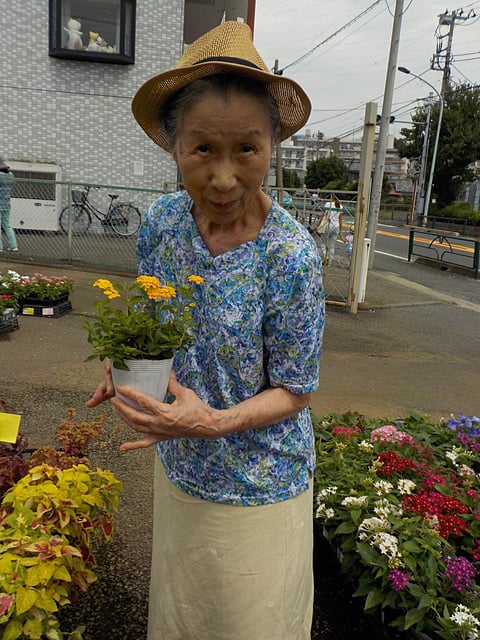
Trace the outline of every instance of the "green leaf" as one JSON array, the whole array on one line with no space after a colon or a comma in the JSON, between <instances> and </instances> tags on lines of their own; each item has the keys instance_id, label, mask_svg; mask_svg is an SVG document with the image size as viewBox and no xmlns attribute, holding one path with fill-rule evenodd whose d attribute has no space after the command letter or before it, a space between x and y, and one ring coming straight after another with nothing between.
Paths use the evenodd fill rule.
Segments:
<instances>
[{"instance_id":1,"label":"green leaf","mask_svg":"<svg viewBox=\"0 0 480 640\"><path fill-rule=\"evenodd\" d=\"M17 589L16 600L16 611L17 615L23 614L31 609L35 604L37 595L35 590L28 588L20 587Z\"/></svg>"},{"instance_id":2,"label":"green leaf","mask_svg":"<svg viewBox=\"0 0 480 640\"><path fill-rule=\"evenodd\" d=\"M383 601L385 597L385 595L382 591L378 590L371 590L368 595L364 607L365 611L378 607Z\"/></svg>"},{"instance_id":3,"label":"green leaf","mask_svg":"<svg viewBox=\"0 0 480 640\"><path fill-rule=\"evenodd\" d=\"M368 565L378 565L380 558L378 553L371 547L365 543L357 543L357 550L363 561Z\"/></svg>"},{"instance_id":4,"label":"green leaf","mask_svg":"<svg viewBox=\"0 0 480 640\"><path fill-rule=\"evenodd\" d=\"M357 530L357 526L351 521L345 521L338 526L334 533L334 535L341 534L347 534L355 532Z\"/></svg>"},{"instance_id":5,"label":"green leaf","mask_svg":"<svg viewBox=\"0 0 480 640\"><path fill-rule=\"evenodd\" d=\"M421 548L419 544L413 540L408 540L402 544L402 548L412 553L420 553L422 549Z\"/></svg>"},{"instance_id":6,"label":"green leaf","mask_svg":"<svg viewBox=\"0 0 480 640\"><path fill-rule=\"evenodd\" d=\"M15 620L11 620L7 625L6 629L3 633L2 640L16 640L21 637L23 629L23 625L19 621Z\"/></svg>"},{"instance_id":7,"label":"green leaf","mask_svg":"<svg viewBox=\"0 0 480 640\"><path fill-rule=\"evenodd\" d=\"M409 609L405 616L405 630L409 629L409 628L423 620L428 610L424 608L420 609L414 608L416 609Z\"/></svg>"}]
</instances>

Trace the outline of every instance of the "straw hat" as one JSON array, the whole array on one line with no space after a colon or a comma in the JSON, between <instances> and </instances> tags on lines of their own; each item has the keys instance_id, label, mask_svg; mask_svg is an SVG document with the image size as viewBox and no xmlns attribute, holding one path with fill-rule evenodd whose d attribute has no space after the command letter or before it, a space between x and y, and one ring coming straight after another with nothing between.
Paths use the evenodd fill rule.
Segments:
<instances>
[{"instance_id":1,"label":"straw hat","mask_svg":"<svg viewBox=\"0 0 480 640\"><path fill-rule=\"evenodd\" d=\"M300 129L307 122L311 109L310 100L301 87L291 79L271 73L253 45L251 29L246 23L227 21L208 32L192 43L183 54L175 68L157 75L145 82L137 92L132 101L132 111L137 121L151 139L165 150L170 151L170 143L162 124L163 111L170 98L181 88L202 77L220 73L227 73L249 77L261 81L277 103L281 120L280 140L284 140Z\"/></svg>"}]
</instances>

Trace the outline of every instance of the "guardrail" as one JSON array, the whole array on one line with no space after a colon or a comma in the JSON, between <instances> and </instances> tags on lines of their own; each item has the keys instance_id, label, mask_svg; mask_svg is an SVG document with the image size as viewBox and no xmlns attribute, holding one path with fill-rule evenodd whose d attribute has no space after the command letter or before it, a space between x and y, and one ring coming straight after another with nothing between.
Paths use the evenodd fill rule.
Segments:
<instances>
[{"instance_id":1,"label":"guardrail","mask_svg":"<svg viewBox=\"0 0 480 640\"><path fill-rule=\"evenodd\" d=\"M458 232L442 229L434 229L422 227L410 226L408 257L409 262L413 255L430 262L456 268L460 270L470 272L477 280L480 276L479 270L480 260L480 240L462 236Z\"/></svg>"}]
</instances>

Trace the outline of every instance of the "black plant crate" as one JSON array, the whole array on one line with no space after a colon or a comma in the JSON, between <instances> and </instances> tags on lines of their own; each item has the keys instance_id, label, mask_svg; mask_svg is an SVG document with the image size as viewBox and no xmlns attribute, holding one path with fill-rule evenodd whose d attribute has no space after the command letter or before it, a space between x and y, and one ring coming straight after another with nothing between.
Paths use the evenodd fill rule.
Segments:
<instances>
[{"instance_id":1,"label":"black plant crate","mask_svg":"<svg viewBox=\"0 0 480 640\"><path fill-rule=\"evenodd\" d=\"M3 335L13 331L19 328L18 318L16 313L14 309L6 309L0 317L0 335Z\"/></svg>"},{"instance_id":2,"label":"black plant crate","mask_svg":"<svg viewBox=\"0 0 480 640\"><path fill-rule=\"evenodd\" d=\"M41 317L58 318L70 312L72 308L71 301L67 299L57 304L51 302L47 305L29 304L22 305L22 315Z\"/></svg>"},{"instance_id":3,"label":"black plant crate","mask_svg":"<svg viewBox=\"0 0 480 640\"><path fill-rule=\"evenodd\" d=\"M69 300L69 294L65 293L58 296L57 298L49 300L50 299L43 299L37 296L27 296L19 299L19 303L21 307L26 306L38 306L51 307L56 306L64 302Z\"/></svg>"}]
</instances>

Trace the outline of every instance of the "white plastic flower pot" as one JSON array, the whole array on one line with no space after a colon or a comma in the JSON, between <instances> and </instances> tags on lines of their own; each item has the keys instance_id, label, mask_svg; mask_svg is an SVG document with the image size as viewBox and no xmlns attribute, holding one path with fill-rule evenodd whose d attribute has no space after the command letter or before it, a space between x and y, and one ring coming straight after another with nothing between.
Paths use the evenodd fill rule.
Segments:
<instances>
[{"instance_id":1,"label":"white plastic flower pot","mask_svg":"<svg viewBox=\"0 0 480 640\"><path fill-rule=\"evenodd\" d=\"M129 371L118 369L112 366L112 377L115 388L120 385L125 385L161 401L165 398L173 362L173 358L166 360L125 360L126 364L129 368ZM116 391L116 396L120 398L131 406L142 411L143 408L136 403Z\"/></svg>"}]
</instances>

